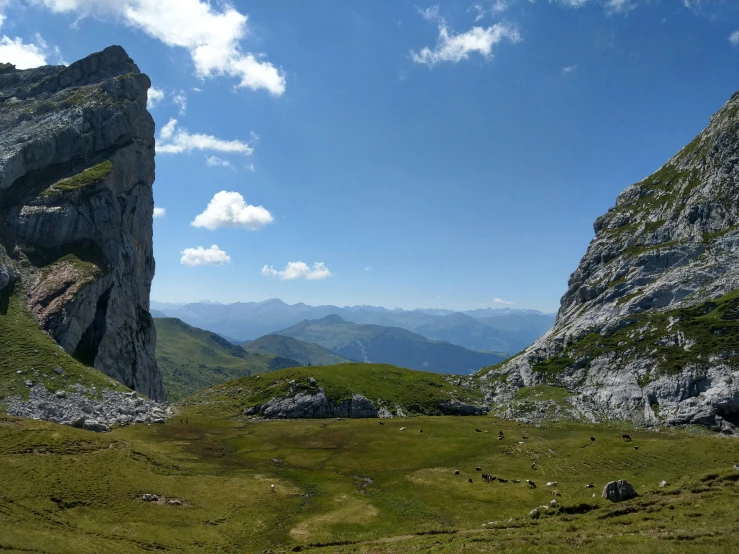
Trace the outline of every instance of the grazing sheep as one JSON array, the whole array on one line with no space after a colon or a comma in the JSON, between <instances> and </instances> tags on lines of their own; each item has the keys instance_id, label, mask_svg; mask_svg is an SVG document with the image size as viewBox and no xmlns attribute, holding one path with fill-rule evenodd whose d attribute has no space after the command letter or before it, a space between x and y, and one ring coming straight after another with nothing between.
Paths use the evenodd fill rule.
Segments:
<instances>
[{"instance_id":1,"label":"grazing sheep","mask_svg":"<svg viewBox=\"0 0 739 554\"><path fill-rule=\"evenodd\" d=\"M275 490L275 485L273 484L271 484L271 490L274 494Z\"/></svg>"},{"instance_id":2,"label":"grazing sheep","mask_svg":"<svg viewBox=\"0 0 739 554\"><path fill-rule=\"evenodd\" d=\"M584 487L589 488L594 488L594 484L592 483L588 484Z\"/></svg>"},{"instance_id":3,"label":"grazing sheep","mask_svg":"<svg viewBox=\"0 0 739 554\"><path fill-rule=\"evenodd\" d=\"M629 434L623 434L622 437L624 441L629 442L632 440Z\"/></svg>"},{"instance_id":4,"label":"grazing sheep","mask_svg":"<svg viewBox=\"0 0 739 554\"><path fill-rule=\"evenodd\" d=\"M475 429L475 432L482 433L480 432L484 432L483 431L479 429Z\"/></svg>"},{"instance_id":5,"label":"grazing sheep","mask_svg":"<svg viewBox=\"0 0 739 554\"><path fill-rule=\"evenodd\" d=\"M380 421L379 424L380 425L384 425L384 422Z\"/></svg>"},{"instance_id":6,"label":"grazing sheep","mask_svg":"<svg viewBox=\"0 0 739 554\"><path fill-rule=\"evenodd\" d=\"M550 501L550 507L555 508L559 507L558 506L558 504L556 500L554 499Z\"/></svg>"},{"instance_id":7,"label":"grazing sheep","mask_svg":"<svg viewBox=\"0 0 739 554\"><path fill-rule=\"evenodd\" d=\"M527 479L526 482L531 488L536 488L536 484L532 481Z\"/></svg>"},{"instance_id":8,"label":"grazing sheep","mask_svg":"<svg viewBox=\"0 0 739 554\"><path fill-rule=\"evenodd\" d=\"M498 437L498 440L503 440L505 437L501 435L501 436Z\"/></svg>"},{"instance_id":9,"label":"grazing sheep","mask_svg":"<svg viewBox=\"0 0 739 554\"><path fill-rule=\"evenodd\" d=\"M637 446L632 447L635 449L633 450L637 450L640 448Z\"/></svg>"},{"instance_id":10,"label":"grazing sheep","mask_svg":"<svg viewBox=\"0 0 739 554\"><path fill-rule=\"evenodd\" d=\"M526 436L522 436L522 439L526 440L529 438Z\"/></svg>"},{"instance_id":11,"label":"grazing sheep","mask_svg":"<svg viewBox=\"0 0 739 554\"><path fill-rule=\"evenodd\" d=\"M590 437L590 440L593 442L595 442L596 438L595 440L595 437Z\"/></svg>"},{"instance_id":12,"label":"grazing sheep","mask_svg":"<svg viewBox=\"0 0 739 554\"><path fill-rule=\"evenodd\" d=\"M459 475L460 473L460 471L459 470L455 470L454 473L455 475Z\"/></svg>"},{"instance_id":13,"label":"grazing sheep","mask_svg":"<svg viewBox=\"0 0 739 554\"><path fill-rule=\"evenodd\" d=\"M421 433L424 431L421 429L419 429L419 432Z\"/></svg>"},{"instance_id":14,"label":"grazing sheep","mask_svg":"<svg viewBox=\"0 0 739 554\"><path fill-rule=\"evenodd\" d=\"M533 462L531 465L531 469L536 469L536 462Z\"/></svg>"},{"instance_id":15,"label":"grazing sheep","mask_svg":"<svg viewBox=\"0 0 739 554\"><path fill-rule=\"evenodd\" d=\"M470 478L467 479L468 483L473 483L473 480Z\"/></svg>"},{"instance_id":16,"label":"grazing sheep","mask_svg":"<svg viewBox=\"0 0 739 554\"><path fill-rule=\"evenodd\" d=\"M506 483L507 481L507 479L501 478L497 478L498 481L502 483Z\"/></svg>"},{"instance_id":17,"label":"grazing sheep","mask_svg":"<svg viewBox=\"0 0 739 554\"><path fill-rule=\"evenodd\" d=\"M519 483L522 482L518 479L514 479L513 478L512 483Z\"/></svg>"},{"instance_id":18,"label":"grazing sheep","mask_svg":"<svg viewBox=\"0 0 739 554\"><path fill-rule=\"evenodd\" d=\"M476 467L476 469L475 467L476 471L482 471L481 467Z\"/></svg>"},{"instance_id":19,"label":"grazing sheep","mask_svg":"<svg viewBox=\"0 0 739 554\"><path fill-rule=\"evenodd\" d=\"M405 427L402 427L401 426L400 431L404 431L408 428Z\"/></svg>"},{"instance_id":20,"label":"grazing sheep","mask_svg":"<svg viewBox=\"0 0 739 554\"><path fill-rule=\"evenodd\" d=\"M550 487L555 486L557 486L557 482L555 481L553 482L548 482L547 481L546 486Z\"/></svg>"}]
</instances>

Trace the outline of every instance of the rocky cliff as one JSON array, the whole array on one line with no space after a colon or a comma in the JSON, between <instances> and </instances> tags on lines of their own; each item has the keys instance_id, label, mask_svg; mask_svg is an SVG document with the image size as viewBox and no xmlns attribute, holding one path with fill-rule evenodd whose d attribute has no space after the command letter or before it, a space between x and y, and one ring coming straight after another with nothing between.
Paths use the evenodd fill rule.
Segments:
<instances>
[{"instance_id":1,"label":"rocky cliff","mask_svg":"<svg viewBox=\"0 0 739 554\"><path fill-rule=\"evenodd\" d=\"M572 394L566 399L571 410L590 419L628 419L640 424L699 423L726 431L737 430L739 416L739 92L712 117L707 128L652 175L621 192L613 208L594 222L595 236L577 269L571 276L553 329L512 360L483 372L482 377L488 400L503 414L527 386L545 384L566 388Z\"/></svg>"},{"instance_id":2,"label":"rocky cliff","mask_svg":"<svg viewBox=\"0 0 739 554\"><path fill-rule=\"evenodd\" d=\"M154 165L154 123L145 106L150 82L121 47L113 46L68 66L48 66L22 71L0 63L0 292L6 296L24 293L27 306L43 330L49 333L68 354L155 400L165 399L161 377L154 358L155 330L149 312L149 291L154 272L152 228Z\"/></svg>"}]
</instances>

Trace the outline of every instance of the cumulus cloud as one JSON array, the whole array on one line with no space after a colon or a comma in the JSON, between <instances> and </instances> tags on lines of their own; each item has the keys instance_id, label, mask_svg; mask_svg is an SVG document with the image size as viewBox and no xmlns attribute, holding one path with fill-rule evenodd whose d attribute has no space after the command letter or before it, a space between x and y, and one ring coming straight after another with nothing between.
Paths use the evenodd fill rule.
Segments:
<instances>
[{"instance_id":1,"label":"cumulus cloud","mask_svg":"<svg viewBox=\"0 0 739 554\"><path fill-rule=\"evenodd\" d=\"M493 299L493 301L494 303L504 305L512 305L515 303L513 302L507 301L497 297Z\"/></svg>"},{"instance_id":2,"label":"cumulus cloud","mask_svg":"<svg viewBox=\"0 0 739 554\"><path fill-rule=\"evenodd\" d=\"M147 108L150 109L154 108L164 99L165 95L164 91L156 88L152 86L148 91Z\"/></svg>"},{"instance_id":3,"label":"cumulus cloud","mask_svg":"<svg viewBox=\"0 0 739 554\"><path fill-rule=\"evenodd\" d=\"M153 217L156 218L160 218L165 216L166 214L166 209L164 208L158 207L154 207L153 212Z\"/></svg>"},{"instance_id":4,"label":"cumulus cloud","mask_svg":"<svg viewBox=\"0 0 739 554\"><path fill-rule=\"evenodd\" d=\"M426 47L417 52L411 50L411 57L414 62L431 66L441 62L450 62L455 63L467 59L471 53L477 52L484 58L488 59L492 57L493 46L505 40L514 43L521 41L521 36L515 27L505 23L498 23L486 28L476 26L461 34L455 34L450 31L444 18L439 15L438 6L434 6L420 11L422 17L437 24L439 32L437 43L433 49Z\"/></svg>"},{"instance_id":5,"label":"cumulus cloud","mask_svg":"<svg viewBox=\"0 0 739 554\"><path fill-rule=\"evenodd\" d=\"M489 15L502 13L507 10L512 0L489 0L486 2L480 2L471 6L468 10L476 13L477 14L474 21L477 22Z\"/></svg>"},{"instance_id":6,"label":"cumulus cloud","mask_svg":"<svg viewBox=\"0 0 739 554\"><path fill-rule=\"evenodd\" d=\"M195 248L187 248L181 252L182 256L180 262L183 265L187 265L192 267L201 266L218 266L230 263L231 258L215 244L206 249L200 246Z\"/></svg>"},{"instance_id":7,"label":"cumulus cloud","mask_svg":"<svg viewBox=\"0 0 739 554\"><path fill-rule=\"evenodd\" d=\"M218 166L223 167L231 167L230 161L220 158L216 156L206 156L206 165L210 167L214 167Z\"/></svg>"},{"instance_id":8,"label":"cumulus cloud","mask_svg":"<svg viewBox=\"0 0 739 554\"><path fill-rule=\"evenodd\" d=\"M185 94L181 92L173 97L173 102L178 106L179 110L179 115L185 115L187 110L187 98Z\"/></svg>"},{"instance_id":9,"label":"cumulus cloud","mask_svg":"<svg viewBox=\"0 0 739 554\"><path fill-rule=\"evenodd\" d=\"M228 3L218 7L205 0L28 0L34 4L44 6L56 13L71 13L81 18L92 16L101 19L119 21L130 27L136 28L170 46L188 49L199 78L211 78L215 76L227 76L238 79L238 86L255 90L264 89L277 96L285 92L285 75L261 56L243 52L239 43L249 35L248 18Z\"/></svg>"},{"instance_id":10,"label":"cumulus cloud","mask_svg":"<svg viewBox=\"0 0 739 554\"><path fill-rule=\"evenodd\" d=\"M201 227L213 230L223 227L240 227L252 230L258 229L272 222L273 217L268 210L261 206L248 205L242 195L236 192L221 191L215 195L206 208L204 212L198 215L190 225L197 227Z\"/></svg>"},{"instance_id":11,"label":"cumulus cloud","mask_svg":"<svg viewBox=\"0 0 739 554\"><path fill-rule=\"evenodd\" d=\"M37 40L37 43L26 43L20 38L11 39L11 38L3 35L0 39L0 60L5 63L10 63L14 65L19 69L25 69L39 67L47 64L47 57L46 53L47 47L45 42Z\"/></svg>"},{"instance_id":12,"label":"cumulus cloud","mask_svg":"<svg viewBox=\"0 0 739 554\"><path fill-rule=\"evenodd\" d=\"M605 8L608 13L626 13L636 8L636 4L631 0L606 0L605 4Z\"/></svg>"},{"instance_id":13,"label":"cumulus cloud","mask_svg":"<svg viewBox=\"0 0 739 554\"><path fill-rule=\"evenodd\" d=\"M574 72L577 68L577 65L570 65L562 68L562 73L566 75L567 74Z\"/></svg>"},{"instance_id":14,"label":"cumulus cloud","mask_svg":"<svg viewBox=\"0 0 739 554\"><path fill-rule=\"evenodd\" d=\"M296 279L319 280L326 279L332 275L330 271L323 262L318 262L314 263L312 268L302 261L296 262L289 262L283 271L276 270L271 266L265 265L260 272L263 277L277 277L281 280L292 280Z\"/></svg>"},{"instance_id":15,"label":"cumulus cloud","mask_svg":"<svg viewBox=\"0 0 739 554\"><path fill-rule=\"evenodd\" d=\"M729 40L731 44L736 46L739 45L739 30L737 30L729 36Z\"/></svg>"},{"instance_id":16,"label":"cumulus cloud","mask_svg":"<svg viewBox=\"0 0 739 554\"><path fill-rule=\"evenodd\" d=\"M186 153L195 150L206 150L245 155L249 156L253 153L253 149L248 143L237 140L222 140L211 135L201 134L191 134L187 130L178 128L178 123L176 119L171 119L161 130L155 149L159 153Z\"/></svg>"}]
</instances>

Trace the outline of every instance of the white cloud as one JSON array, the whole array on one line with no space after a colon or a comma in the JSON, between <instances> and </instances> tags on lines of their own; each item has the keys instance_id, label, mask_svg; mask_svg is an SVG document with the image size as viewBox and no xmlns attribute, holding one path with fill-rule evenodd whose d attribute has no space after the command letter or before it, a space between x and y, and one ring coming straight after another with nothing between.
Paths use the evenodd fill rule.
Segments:
<instances>
[{"instance_id":1,"label":"white cloud","mask_svg":"<svg viewBox=\"0 0 739 554\"><path fill-rule=\"evenodd\" d=\"M280 271L276 270L271 266L265 265L260 272L263 277L278 277L282 280L307 279L308 280L319 280L327 278L332 275L330 271L323 262L318 262L314 263L312 268L302 261L296 262L289 262L284 270Z\"/></svg>"},{"instance_id":2,"label":"white cloud","mask_svg":"<svg viewBox=\"0 0 739 554\"><path fill-rule=\"evenodd\" d=\"M481 2L473 5L467 10L468 12L473 11L477 13L474 21L477 22L482 19L491 14L498 14L507 10L512 0L488 0L485 2Z\"/></svg>"},{"instance_id":3,"label":"white cloud","mask_svg":"<svg viewBox=\"0 0 739 554\"><path fill-rule=\"evenodd\" d=\"M371 271L372 269L372 267L370 266L366 266L365 268L364 266L364 271Z\"/></svg>"},{"instance_id":4,"label":"white cloud","mask_svg":"<svg viewBox=\"0 0 739 554\"><path fill-rule=\"evenodd\" d=\"M426 20L437 22L439 32L436 46L432 49L425 47L418 52L411 50L411 57L414 62L431 66L441 62L457 62L468 59L470 53L476 52L487 59L492 58L492 47L504 40L515 43L521 40L520 34L516 28L508 24L498 23L486 28L476 26L461 34L455 34L449 31L446 22L438 13L438 6L419 11Z\"/></svg>"},{"instance_id":5,"label":"white cloud","mask_svg":"<svg viewBox=\"0 0 739 554\"><path fill-rule=\"evenodd\" d=\"M605 5L606 12L610 14L617 13L626 13L636 8L636 4L631 0L606 0Z\"/></svg>"},{"instance_id":6,"label":"white cloud","mask_svg":"<svg viewBox=\"0 0 739 554\"><path fill-rule=\"evenodd\" d=\"M218 246L214 244L210 248L206 249L202 247L188 248L181 252L182 256L180 262L183 265L187 265L192 267L199 266L219 266L230 262L231 260L225 251L221 250Z\"/></svg>"},{"instance_id":7,"label":"white cloud","mask_svg":"<svg viewBox=\"0 0 739 554\"><path fill-rule=\"evenodd\" d=\"M218 166L223 167L231 167L230 161L220 158L216 156L206 156L206 165L210 167L214 167Z\"/></svg>"},{"instance_id":8,"label":"white cloud","mask_svg":"<svg viewBox=\"0 0 739 554\"><path fill-rule=\"evenodd\" d=\"M153 217L156 218L164 217L166 214L166 208L154 207L153 213Z\"/></svg>"},{"instance_id":9,"label":"white cloud","mask_svg":"<svg viewBox=\"0 0 739 554\"><path fill-rule=\"evenodd\" d=\"M562 73L566 75L567 74L574 72L577 68L577 65L570 65L562 68Z\"/></svg>"},{"instance_id":10,"label":"white cloud","mask_svg":"<svg viewBox=\"0 0 739 554\"><path fill-rule=\"evenodd\" d=\"M241 227L253 230L261 228L273 221L273 217L268 210L261 206L247 205L241 193L222 191L215 195L206 208L204 212L198 215L190 225L197 227L202 227L212 230L222 227Z\"/></svg>"},{"instance_id":11,"label":"white cloud","mask_svg":"<svg viewBox=\"0 0 739 554\"><path fill-rule=\"evenodd\" d=\"M187 110L187 96L182 92L173 97L173 101L179 108L179 115L185 115Z\"/></svg>"},{"instance_id":12,"label":"white cloud","mask_svg":"<svg viewBox=\"0 0 739 554\"><path fill-rule=\"evenodd\" d=\"M248 144L242 141L236 140L230 141L219 139L211 135L199 134L191 134L186 130L177 128L177 119L172 119L161 129L159 139L156 145L156 151L159 153L181 153L190 152L194 150L208 150L229 153L234 153L248 156L253 153L253 148Z\"/></svg>"},{"instance_id":13,"label":"white cloud","mask_svg":"<svg viewBox=\"0 0 739 554\"><path fill-rule=\"evenodd\" d=\"M737 30L729 36L729 40L732 45L739 45L739 30Z\"/></svg>"},{"instance_id":14,"label":"white cloud","mask_svg":"<svg viewBox=\"0 0 739 554\"><path fill-rule=\"evenodd\" d=\"M225 3L219 9L206 0L30 0L33 4L45 6L56 13L71 13L83 18L91 16L101 19L113 19L140 30L169 46L188 49L197 73L200 78L211 78L215 76L229 76L239 80L238 87L246 87L254 90L265 89L277 97L285 92L285 75L269 62L251 53L243 52L239 43L250 33L247 24L248 17L235 9L231 4Z\"/></svg>"},{"instance_id":15,"label":"white cloud","mask_svg":"<svg viewBox=\"0 0 739 554\"><path fill-rule=\"evenodd\" d=\"M3 35L0 39L0 61L13 64L18 69L25 69L39 67L47 64L46 53L46 43L42 41L38 44L30 43L24 43L22 39L17 37L14 39Z\"/></svg>"},{"instance_id":16,"label":"white cloud","mask_svg":"<svg viewBox=\"0 0 739 554\"><path fill-rule=\"evenodd\" d=\"M497 304L508 305L512 305L515 303L513 302L507 301L497 297L493 299L493 302Z\"/></svg>"},{"instance_id":17,"label":"white cloud","mask_svg":"<svg viewBox=\"0 0 739 554\"><path fill-rule=\"evenodd\" d=\"M156 88L152 86L148 91L147 108L149 109L153 109L164 99L165 95L164 91Z\"/></svg>"}]
</instances>

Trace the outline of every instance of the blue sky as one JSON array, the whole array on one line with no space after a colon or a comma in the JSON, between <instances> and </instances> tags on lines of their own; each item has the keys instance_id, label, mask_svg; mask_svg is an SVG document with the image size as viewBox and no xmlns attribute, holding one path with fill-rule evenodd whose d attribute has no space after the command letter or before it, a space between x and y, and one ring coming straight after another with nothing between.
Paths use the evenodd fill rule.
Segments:
<instances>
[{"instance_id":1,"label":"blue sky","mask_svg":"<svg viewBox=\"0 0 739 554\"><path fill-rule=\"evenodd\" d=\"M611 206L620 190L654 171L705 126L709 118L739 87L739 3L729 0L451 0L428 4L417 0L260 0L225 3L191 0L0 0L0 60L26 66L73 61L112 44L121 44L153 82L151 112L157 125L155 204L165 212L153 222L157 270L151 297L161 301L255 301L278 297L290 303L450 308L511 307L556 311L568 280L591 240L593 220Z\"/></svg>"}]
</instances>

